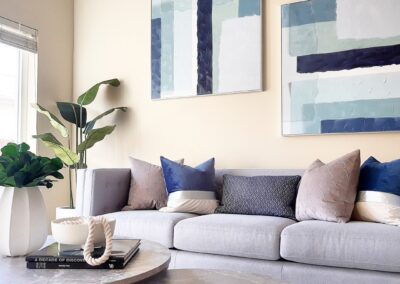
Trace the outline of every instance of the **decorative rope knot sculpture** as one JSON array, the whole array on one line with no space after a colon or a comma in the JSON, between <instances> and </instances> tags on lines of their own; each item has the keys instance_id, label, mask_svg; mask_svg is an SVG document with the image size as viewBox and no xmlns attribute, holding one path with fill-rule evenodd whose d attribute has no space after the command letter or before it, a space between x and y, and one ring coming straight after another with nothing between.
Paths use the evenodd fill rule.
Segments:
<instances>
[{"instance_id":1,"label":"decorative rope knot sculpture","mask_svg":"<svg viewBox=\"0 0 400 284\"><path fill-rule=\"evenodd\" d=\"M60 222L57 224L64 225L78 225L87 224L88 228L88 235L84 247L83 255L85 260L88 264L92 266L96 266L100 265L104 263L108 260L111 255L112 251L112 240L113 232L110 225L109 221L104 217L95 217L81 218L72 218ZM97 224L102 224L104 232L105 238L105 249L102 255L98 258L93 258L91 254L94 250L95 234L95 228Z\"/></svg>"}]
</instances>

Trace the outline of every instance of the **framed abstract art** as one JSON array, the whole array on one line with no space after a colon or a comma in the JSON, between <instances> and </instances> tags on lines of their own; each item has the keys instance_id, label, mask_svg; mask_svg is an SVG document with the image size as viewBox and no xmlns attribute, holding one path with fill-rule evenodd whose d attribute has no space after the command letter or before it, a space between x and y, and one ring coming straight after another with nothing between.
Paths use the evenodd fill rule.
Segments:
<instances>
[{"instance_id":1,"label":"framed abstract art","mask_svg":"<svg viewBox=\"0 0 400 284\"><path fill-rule=\"evenodd\" d=\"M151 41L152 99L162 99L255 91L262 90L262 12L260 0L152 0Z\"/></svg>"},{"instance_id":2,"label":"framed abstract art","mask_svg":"<svg viewBox=\"0 0 400 284\"><path fill-rule=\"evenodd\" d=\"M282 135L310 135L342 133L400 131L400 1L396 0L310 0L283 5L282 8Z\"/></svg>"}]
</instances>

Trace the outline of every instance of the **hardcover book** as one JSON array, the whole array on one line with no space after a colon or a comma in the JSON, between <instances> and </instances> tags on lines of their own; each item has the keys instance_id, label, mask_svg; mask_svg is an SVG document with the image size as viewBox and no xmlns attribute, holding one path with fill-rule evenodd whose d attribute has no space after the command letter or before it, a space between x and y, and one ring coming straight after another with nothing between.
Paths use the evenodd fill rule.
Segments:
<instances>
[{"instance_id":1,"label":"hardcover book","mask_svg":"<svg viewBox=\"0 0 400 284\"><path fill-rule=\"evenodd\" d=\"M139 250L140 240L113 240L113 245L112 254L107 262L99 266L91 266L87 264L83 257L83 250L80 249L59 251L58 244L56 243L43 248L38 251L26 256L27 268L32 269L123 269L126 265ZM96 258L101 256L104 252L104 248L95 248L92 256Z\"/></svg>"}]
</instances>

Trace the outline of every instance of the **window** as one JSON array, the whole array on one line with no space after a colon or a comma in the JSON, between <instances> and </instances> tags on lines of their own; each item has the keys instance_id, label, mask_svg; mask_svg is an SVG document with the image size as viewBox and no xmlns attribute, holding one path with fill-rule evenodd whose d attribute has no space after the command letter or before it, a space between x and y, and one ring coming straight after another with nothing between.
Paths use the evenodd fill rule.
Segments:
<instances>
[{"instance_id":1,"label":"window","mask_svg":"<svg viewBox=\"0 0 400 284\"><path fill-rule=\"evenodd\" d=\"M15 142L19 143L24 142L28 143L34 152L36 148L36 141L32 137L36 132L36 112L30 105L36 101L37 69L37 31L4 18L0 17L0 148L9 142Z\"/></svg>"}]
</instances>

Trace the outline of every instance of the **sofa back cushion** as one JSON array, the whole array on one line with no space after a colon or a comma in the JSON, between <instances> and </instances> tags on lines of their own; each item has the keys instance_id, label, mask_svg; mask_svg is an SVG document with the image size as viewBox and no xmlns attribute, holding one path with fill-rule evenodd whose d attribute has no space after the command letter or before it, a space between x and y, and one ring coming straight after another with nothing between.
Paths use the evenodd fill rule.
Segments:
<instances>
[{"instance_id":1,"label":"sofa back cushion","mask_svg":"<svg viewBox=\"0 0 400 284\"><path fill-rule=\"evenodd\" d=\"M222 196L222 206L217 208L216 213L235 214L255 215L274 216L295 219L295 203L298 185L301 178L300 176L257 176L251 177L224 175L223 179Z\"/></svg>"},{"instance_id":2,"label":"sofa back cushion","mask_svg":"<svg viewBox=\"0 0 400 284\"><path fill-rule=\"evenodd\" d=\"M391 162L382 163L373 157L368 158L361 167L359 185L359 190L354 212L354 219L365 221L384 223L394 225L400 225L400 160L396 160Z\"/></svg>"},{"instance_id":3,"label":"sofa back cushion","mask_svg":"<svg viewBox=\"0 0 400 284\"><path fill-rule=\"evenodd\" d=\"M317 160L310 166L303 176L299 188L296 205L296 217L299 221L310 220L320 220L344 223L349 221L353 211L357 190L360 168L360 151L356 150L327 164Z\"/></svg>"}]
</instances>

